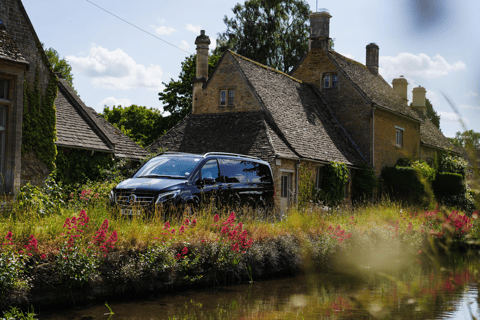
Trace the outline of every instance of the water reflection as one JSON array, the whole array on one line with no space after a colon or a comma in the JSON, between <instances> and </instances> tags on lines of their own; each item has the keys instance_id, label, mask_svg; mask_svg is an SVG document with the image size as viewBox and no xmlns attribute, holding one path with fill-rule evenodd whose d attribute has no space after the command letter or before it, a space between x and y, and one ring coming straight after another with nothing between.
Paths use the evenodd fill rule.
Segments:
<instances>
[{"instance_id":1,"label":"water reflection","mask_svg":"<svg viewBox=\"0 0 480 320\"><path fill-rule=\"evenodd\" d=\"M479 316L478 307L479 298L478 289L478 263L464 263L455 267L436 269L422 265L414 265L407 269L388 274L371 271L367 269L358 272L354 275L342 273L319 273L314 275L264 281L251 284L246 283L228 287L214 288L203 290L190 290L175 294L153 296L140 300L135 300L135 294L127 301L108 301L115 314L110 319L280 319L472 319ZM40 319L86 319L90 316L107 319L104 315L108 310L103 304L75 311L39 312Z\"/></svg>"}]
</instances>

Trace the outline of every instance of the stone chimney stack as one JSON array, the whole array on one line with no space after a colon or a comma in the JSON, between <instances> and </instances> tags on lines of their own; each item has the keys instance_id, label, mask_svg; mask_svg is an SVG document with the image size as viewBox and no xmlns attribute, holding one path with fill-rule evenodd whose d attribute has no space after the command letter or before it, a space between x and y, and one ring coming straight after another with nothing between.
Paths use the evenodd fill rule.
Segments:
<instances>
[{"instance_id":1,"label":"stone chimney stack","mask_svg":"<svg viewBox=\"0 0 480 320\"><path fill-rule=\"evenodd\" d=\"M192 109L192 113L196 113L201 103L202 92L202 88L203 84L207 81L208 77L208 56L210 40L208 36L205 34L205 30L201 30L200 36L197 36L195 43L197 45L196 50L197 55L196 60L196 76L193 80L193 94Z\"/></svg>"},{"instance_id":2,"label":"stone chimney stack","mask_svg":"<svg viewBox=\"0 0 480 320\"><path fill-rule=\"evenodd\" d=\"M367 68L371 71L372 74L377 75L378 75L379 63L379 47L375 43L371 43L366 46L366 64Z\"/></svg>"},{"instance_id":3,"label":"stone chimney stack","mask_svg":"<svg viewBox=\"0 0 480 320\"><path fill-rule=\"evenodd\" d=\"M392 82L393 88L396 92L402 99L405 103L405 105L408 105L408 101L407 94L408 83L406 79L405 79L403 75L402 74L399 78L395 78Z\"/></svg>"},{"instance_id":4,"label":"stone chimney stack","mask_svg":"<svg viewBox=\"0 0 480 320\"><path fill-rule=\"evenodd\" d=\"M330 48L329 27L329 23L331 16L327 9L321 9L321 12L314 12L309 15L310 19L310 28L309 47L309 51L313 49L319 48L329 50Z\"/></svg>"},{"instance_id":5,"label":"stone chimney stack","mask_svg":"<svg viewBox=\"0 0 480 320\"><path fill-rule=\"evenodd\" d=\"M423 113L426 113L426 89L423 87L419 86L414 88L413 87L412 108L419 110Z\"/></svg>"}]
</instances>

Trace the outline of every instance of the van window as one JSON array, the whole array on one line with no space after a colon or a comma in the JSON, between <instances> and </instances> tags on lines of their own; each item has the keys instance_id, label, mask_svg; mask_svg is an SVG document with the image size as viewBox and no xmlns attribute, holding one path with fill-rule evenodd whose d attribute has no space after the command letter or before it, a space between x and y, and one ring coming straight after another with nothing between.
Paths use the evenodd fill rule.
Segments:
<instances>
[{"instance_id":1,"label":"van window","mask_svg":"<svg viewBox=\"0 0 480 320\"><path fill-rule=\"evenodd\" d=\"M202 178L213 178L217 183L219 180L219 171L218 164L216 160L208 160L204 165L201 170L201 174Z\"/></svg>"},{"instance_id":2,"label":"van window","mask_svg":"<svg viewBox=\"0 0 480 320\"><path fill-rule=\"evenodd\" d=\"M245 168L245 164L240 160L226 159L219 159L224 177L226 183L242 183L246 182L246 177L244 172Z\"/></svg>"},{"instance_id":3,"label":"van window","mask_svg":"<svg viewBox=\"0 0 480 320\"><path fill-rule=\"evenodd\" d=\"M267 182L271 182L271 176L269 168L266 165L254 162L249 161L245 161L245 167L244 171L247 178L247 181L252 183Z\"/></svg>"}]
</instances>

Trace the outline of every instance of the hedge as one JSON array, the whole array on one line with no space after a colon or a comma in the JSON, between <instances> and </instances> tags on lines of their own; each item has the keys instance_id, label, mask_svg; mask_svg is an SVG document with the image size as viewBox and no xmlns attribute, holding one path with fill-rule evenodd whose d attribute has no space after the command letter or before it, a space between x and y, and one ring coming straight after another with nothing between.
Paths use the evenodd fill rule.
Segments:
<instances>
[{"instance_id":1,"label":"hedge","mask_svg":"<svg viewBox=\"0 0 480 320\"><path fill-rule=\"evenodd\" d=\"M424 192L424 187L418 178L418 174L416 169L411 167L385 167L382 171L381 176L384 181L384 186L387 193L404 198L408 198L410 200L419 200L423 198Z\"/></svg>"},{"instance_id":2,"label":"hedge","mask_svg":"<svg viewBox=\"0 0 480 320\"><path fill-rule=\"evenodd\" d=\"M433 181L432 186L436 197L438 198L446 196L453 196L463 194L466 192L466 188L462 174L456 173L447 173L437 173L436 179Z\"/></svg>"}]
</instances>

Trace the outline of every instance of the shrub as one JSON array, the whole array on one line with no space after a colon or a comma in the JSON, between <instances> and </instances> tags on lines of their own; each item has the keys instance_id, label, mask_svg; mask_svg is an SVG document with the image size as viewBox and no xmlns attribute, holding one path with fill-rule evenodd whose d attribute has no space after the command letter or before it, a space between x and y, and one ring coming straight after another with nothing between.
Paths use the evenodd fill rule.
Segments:
<instances>
[{"instance_id":1,"label":"shrub","mask_svg":"<svg viewBox=\"0 0 480 320\"><path fill-rule=\"evenodd\" d=\"M464 159L462 157L456 156L449 154L442 154L438 171L442 173L455 173L459 174L464 178L465 178L468 162Z\"/></svg>"},{"instance_id":2,"label":"shrub","mask_svg":"<svg viewBox=\"0 0 480 320\"><path fill-rule=\"evenodd\" d=\"M413 162L411 166L419 172L424 180L424 183L430 183L430 184L434 181L436 176L436 172L434 168L432 168L425 162L421 160L418 160Z\"/></svg>"},{"instance_id":3,"label":"shrub","mask_svg":"<svg viewBox=\"0 0 480 320\"><path fill-rule=\"evenodd\" d=\"M348 181L348 174L349 172L346 164L337 162L331 161L329 165L324 166L322 169L323 171L322 176L321 189L318 195L319 200L323 201L327 206L332 207L338 206L341 203L345 196L345 187Z\"/></svg>"},{"instance_id":4,"label":"shrub","mask_svg":"<svg viewBox=\"0 0 480 320\"><path fill-rule=\"evenodd\" d=\"M439 197L458 195L465 193L466 189L465 185L464 180L461 174L455 173L441 172L443 173L438 173L432 185L436 197L441 198Z\"/></svg>"},{"instance_id":5,"label":"shrub","mask_svg":"<svg viewBox=\"0 0 480 320\"><path fill-rule=\"evenodd\" d=\"M355 170L352 180L352 201L355 203L368 199L371 199L374 194L374 191L377 186L377 180L375 176L375 172L373 168L367 166L363 166L360 170Z\"/></svg>"},{"instance_id":6,"label":"shrub","mask_svg":"<svg viewBox=\"0 0 480 320\"><path fill-rule=\"evenodd\" d=\"M384 181L384 185L387 193L404 198L406 200L417 201L423 198L424 192L424 187L420 180L419 181L417 170L413 168L409 167L385 167L382 171L381 175Z\"/></svg>"}]
</instances>

